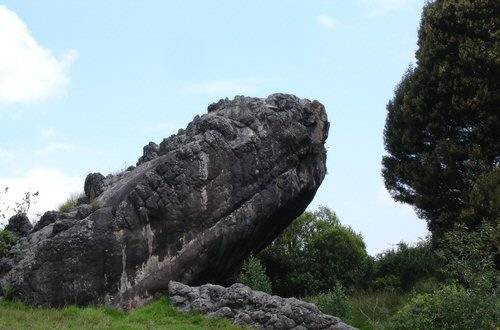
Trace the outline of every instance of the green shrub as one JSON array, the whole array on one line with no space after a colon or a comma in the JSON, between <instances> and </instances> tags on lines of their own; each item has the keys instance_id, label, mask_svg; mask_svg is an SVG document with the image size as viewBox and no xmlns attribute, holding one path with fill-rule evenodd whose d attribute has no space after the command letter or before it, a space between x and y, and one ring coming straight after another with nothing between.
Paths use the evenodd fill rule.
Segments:
<instances>
[{"instance_id":1,"label":"green shrub","mask_svg":"<svg viewBox=\"0 0 500 330\"><path fill-rule=\"evenodd\" d=\"M498 255L498 247L499 243L498 236L500 226L495 227L491 225L486 224L475 230L471 230L460 224L451 231L446 233L440 243L440 247L437 252L438 257L442 265L441 274L448 280L452 282L457 282L469 288L473 288L481 290L491 290L495 285L496 277L499 271L495 267L495 255Z\"/></svg>"},{"instance_id":2,"label":"green shrub","mask_svg":"<svg viewBox=\"0 0 500 330\"><path fill-rule=\"evenodd\" d=\"M441 283L436 278L432 277L416 282L412 289L413 294L414 293L431 293L437 289L441 286Z\"/></svg>"},{"instance_id":3,"label":"green shrub","mask_svg":"<svg viewBox=\"0 0 500 330\"><path fill-rule=\"evenodd\" d=\"M12 246L16 243L18 239L17 236L13 233L7 230L0 230L0 258L5 256Z\"/></svg>"},{"instance_id":4,"label":"green shrub","mask_svg":"<svg viewBox=\"0 0 500 330\"><path fill-rule=\"evenodd\" d=\"M392 290L397 289L405 291L410 291L417 282L421 281L433 276L437 268L436 258L431 246L429 240L423 240L414 245L409 245L405 243L399 243L395 249L388 250L376 256L374 263L372 288L380 290Z\"/></svg>"},{"instance_id":5,"label":"green shrub","mask_svg":"<svg viewBox=\"0 0 500 330\"><path fill-rule=\"evenodd\" d=\"M338 283L348 290L362 286L370 260L362 236L354 231L350 227L342 225L334 212L325 207L321 207L315 212L305 212L291 223L289 227L267 248L257 255L265 266L273 284L273 292L282 296L301 296L314 295L331 290Z\"/></svg>"},{"instance_id":6,"label":"green shrub","mask_svg":"<svg viewBox=\"0 0 500 330\"><path fill-rule=\"evenodd\" d=\"M380 277L377 277L373 282L373 287L380 290L400 290L402 286L399 274L398 275L392 274L388 274Z\"/></svg>"},{"instance_id":7,"label":"green shrub","mask_svg":"<svg viewBox=\"0 0 500 330\"><path fill-rule=\"evenodd\" d=\"M262 292L271 293L271 283L268 277L265 272L265 268L263 267L258 259L251 255L244 263L240 274L238 279L240 283L244 284L255 290L264 291Z\"/></svg>"},{"instance_id":8,"label":"green shrub","mask_svg":"<svg viewBox=\"0 0 500 330\"><path fill-rule=\"evenodd\" d=\"M316 305L323 313L339 317L343 319L347 318L351 310L351 306L348 297L340 284L337 284L333 290L329 292L320 294L312 297L306 298L307 300L316 304Z\"/></svg>"},{"instance_id":9,"label":"green shrub","mask_svg":"<svg viewBox=\"0 0 500 330\"><path fill-rule=\"evenodd\" d=\"M419 294L412 298L388 323L389 328L400 329L494 329L496 320L500 320L498 314L500 310L500 305L498 296L491 294L486 294L476 290L468 289L458 285L444 286L430 294Z\"/></svg>"}]
</instances>

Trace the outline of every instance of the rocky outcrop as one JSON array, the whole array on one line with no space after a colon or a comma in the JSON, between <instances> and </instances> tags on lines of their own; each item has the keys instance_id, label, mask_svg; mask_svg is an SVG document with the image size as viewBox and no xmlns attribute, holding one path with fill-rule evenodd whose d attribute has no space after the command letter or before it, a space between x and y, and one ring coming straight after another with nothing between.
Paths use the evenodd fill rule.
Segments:
<instances>
[{"instance_id":1,"label":"rocky outcrop","mask_svg":"<svg viewBox=\"0 0 500 330\"><path fill-rule=\"evenodd\" d=\"M143 147L143 156L138 159L137 166L141 164L151 160L157 157L158 157L159 147L156 143L152 142L149 142L149 144Z\"/></svg>"},{"instance_id":2,"label":"rocky outcrop","mask_svg":"<svg viewBox=\"0 0 500 330\"><path fill-rule=\"evenodd\" d=\"M27 235L31 231L33 227L26 214L22 213L20 213L13 216L8 220L8 224L6 225L4 229L9 231L13 233L19 237L23 237Z\"/></svg>"},{"instance_id":3,"label":"rocky outcrop","mask_svg":"<svg viewBox=\"0 0 500 330\"><path fill-rule=\"evenodd\" d=\"M283 94L274 94L264 99L244 97L221 101L210 106L207 114L195 117L185 130L162 141L159 145L148 144L136 167L130 167L121 173L104 177L97 173L90 174L85 181L85 198L78 199L80 204L67 212L53 215L45 220L11 249L0 276L0 286L9 286L16 297L32 304L58 306L73 303L79 304L102 303L128 308L143 304L155 293L166 291L170 279L196 285L220 280L241 263L248 254L260 250L275 238L295 217L302 213L314 196L326 173L326 151L324 146L329 126L324 108L320 103Z\"/></svg>"},{"instance_id":4,"label":"rocky outcrop","mask_svg":"<svg viewBox=\"0 0 500 330\"><path fill-rule=\"evenodd\" d=\"M237 283L227 288L216 285L208 284L197 287L191 287L178 282L170 281L168 289L168 294L173 305L183 311L195 311L203 313L210 317L224 317L233 319L235 324L250 326L258 328L273 329L337 329L348 330L355 329L342 322L339 318L321 313L315 305L293 298L284 298L253 290L242 284Z\"/></svg>"}]
</instances>

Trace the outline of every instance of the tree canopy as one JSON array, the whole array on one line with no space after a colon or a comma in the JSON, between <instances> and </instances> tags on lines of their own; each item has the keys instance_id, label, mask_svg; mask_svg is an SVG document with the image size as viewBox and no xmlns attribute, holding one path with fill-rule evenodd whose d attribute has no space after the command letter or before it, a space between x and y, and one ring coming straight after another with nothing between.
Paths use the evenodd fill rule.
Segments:
<instances>
[{"instance_id":1,"label":"tree canopy","mask_svg":"<svg viewBox=\"0 0 500 330\"><path fill-rule=\"evenodd\" d=\"M394 97L387 105L388 112L384 134L385 145L388 155L383 158L383 174L387 188L395 200L413 205L421 217L427 220L429 228L436 238L449 229L459 220L472 228L476 227L483 221L481 217L463 217L464 210L470 210L477 196L472 192L488 172L496 171L500 164L500 104L499 99L500 51L500 2L496 0L443 0L428 3L424 9L418 36L417 65L408 69L395 91Z\"/></svg>"}]
</instances>

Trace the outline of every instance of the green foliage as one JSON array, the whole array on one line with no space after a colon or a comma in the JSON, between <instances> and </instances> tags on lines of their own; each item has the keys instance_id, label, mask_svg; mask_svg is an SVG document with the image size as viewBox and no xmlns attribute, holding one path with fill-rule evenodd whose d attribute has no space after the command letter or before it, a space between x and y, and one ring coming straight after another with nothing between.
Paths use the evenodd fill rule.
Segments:
<instances>
[{"instance_id":1,"label":"green foliage","mask_svg":"<svg viewBox=\"0 0 500 330\"><path fill-rule=\"evenodd\" d=\"M466 221L462 216L474 203L471 191L485 173L498 170L500 163L500 117L497 112L500 107L498 92L499 88L500 64L498 56L498 45L500 38L498 27L498 15L500 4L497 0L461 0L457 1L431 1L424 8L419 33L416 67L409 69L396 89L394 98L387 105L388 114L384 134L385 145L389 155L383 157L383 174L387 188L395 199L415 206L420 215L427 220L434 239L438 239L458 221ZM467 221L481 222L483 217L468 217ZM480 208L489 208L489 203L481 203ZM476 214L489 213L475 209Z\"/></svg>"},{"instance_id":2,"label":"green foliage","mask_svg":"<svg viewBox=\"0 0 500 330\"><path fill-rule=\"evenodd\" d=\"M474 229L478 227L477 224L481 223L493 225L500 223L500 167L496 167L496 168L481 175L475 183L469 196L469 204L467 208L462 211L461 217L466 225Z\"/></svg>"},{"instance_id":3,"label":"green foliage","mask_svg":"<svg viewBox=\"0 0 500 330\"><path fill-rule=\"evenodd\" d=\"M423 292L413 297L411 301L398 312L388 324L389 328L402 329L487 329L494 328L496 320L500 320L500 299L496 292L496 278L498 274L495 268L494 258L498 253L498 223L496 227L488 223L484 223L481 227L471 230L460 224L455 225L454 229L446 232L438 242L439 248L436 252L441 278L452 284L439 287L435 281L417 282L413 287L414 291Z\"/></svg>"},{"instance_id":4,"label":"green foliage","mask_svg":"<svg viewBox=\"0 0 500 330\"><path fill-rule=\"evenodd\" d=\"M360 285L364 278L369 261L364 242L360 234L356 233L349 227L341 225L335 213L325 207L320 207L317 212L306 212L296 219L292 223L270 246L260 253L258 257L264 264L273 284L273 292L283 296L298 296L313 295L329 291L339 283L349 290Z\"/></svg>"},{"instance_id":5,"label":"green foliage","mask_svg":"<svg viewBox=\"0 0 500 330\"><path fill-rule=\"evenodd\" d=\"M0 230L0 258L4 257L10 249L17 241L18 240L17 236L13 233L7 230Z\"/></svg>"},{"instance_id":6,"label":"green foliage","mask_svg":"<svg viewBox=\"0 0 500 330\"><path fill-rule=\"evenodd\" d=\"M437 252L438 257L442 266L441 271L445 278L453 282L457 282L469 288L473 288L481 290L490 291L494 289L497 273L494 260L495 256L499 254L499 247L500 241L498 238L500 226L487 225L482 226L480 229L473 231L468 230L464 225L457 225L453 231L448 232L440 242L440 248Z\"/></svg>"},{"instance_id":7,"label":"green foliage","mask_svg":"<svg viewBox=\"0 0 500 330\"><path fill-rule=\"evenodd\" d=\"M376 289L381 290L385 290L396 291L401 290L402 286L402 283L400 279L401 275L401 274L396 275L394 274L386 274L388 275L384 275L376 277L373 281L372 286Z\"/></svg>"},{"instance_id":8,"label":"green foliage","mask_svg":"<svg viewBox=\"0 0 500 330\"><path fill-rule=\"evenodd\" d=\"M174 309L167 299L163 298L129 313L122 312L102 307L82 307L70 306L60 309L33 308L18 302L0 302L0 329L118 329L186 329L243 329L233 324L228 320L216 318L207 320L203 315L195 313L183 313Z\"/></svg>"},{"instance_id":9,"label":"green foliage","mask_svg":"<svg viewBox=\"0 0 500 330\"><path fill-rule=\"evenodd\" d=\"M323 313L335 316L343 319L347 318L351 311L351 306L348 297L340 284L337 284L332 291L314 296L306 298L306 300L314 303Z\"/></svg>"},{"instance_id":10,"label":"green foliage","mask_svg":"<svg viewBox=\"0 0 500 330\"><path fill-rule=\"evenodd\" d=\"M400 329L421 329L425 330L434 329L493 329L498 325L500 306L500 302L499 297L492 295L488 295L475 290L468 289L455 285L447 285L429 294L421 294L417 295L394 316L389 323L389 328Z\"/></svg>"},{"instance_id":11,"label":"green foliage","mask_svg":"<svg viewBox=\"0 0 500 330\"><path fill-rule=\"evenodd\" d=\"M239 276L239 282L246 285L252 289L262 291L267 293L271 293L271 283L268 276L266 274L265 269L261 264L259 260L253 256L251 256L243 263L242 270Z\"/></svg>"},{"instance_id":12,"label":"green foliage","mask_svg":"<svg viewBox=\"0 0 500 330\"><path fill-rule=\"evenodd\" d=\"M59 211L62 212L68 212L75 208L77 205L79 197L80 198L85 196L83 192L81 193L75 194L71 194L69 198L63 203L58 207Z\"/></svg>"},{"instance_id":13,"label":"green foliage","mask_svg":"<svg viewBox=\"0 0 500 330\"><path fill-rule=\"evenodd\" d=\"M419 281L431 277L437 271L436 258L428 240L420 242L413 246L403 243L399 243L396 249L390 249L375 257L373 269L373 282L372 287L376 289L391 289L409 291Z\"/></svg>"},{"instance_id":14,"label":"green foliage","mask_svg":"<svg viewBox=\"0 0 500 330\"><path fill-rule=\"evenodd\" d=\"M418 281L415 283L412 289L412 293L431 293L440 287L442 283L437 277L430 277Z\"/></svg>"}]
</instances>

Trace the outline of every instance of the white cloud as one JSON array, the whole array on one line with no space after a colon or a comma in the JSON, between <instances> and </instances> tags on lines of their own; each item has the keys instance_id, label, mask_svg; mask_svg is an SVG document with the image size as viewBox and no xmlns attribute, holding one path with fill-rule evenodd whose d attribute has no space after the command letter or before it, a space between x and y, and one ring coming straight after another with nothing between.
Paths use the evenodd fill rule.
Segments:
<instances>
[{"instance_id":1,"label":"white cloud","mask_svg":"<svg viewBox=\"0 0 500 330\"><path fill-rule=\"evenodd\" d=\"M59 59L55 58L51 51L39 45L33 37L25 23L18 17L16 13L10 10L5 5L0 5L0 102L7 103L25 102L45 99L62 95L66 92L69 81L67 72L69 67L78 57L78 51L70 50Z\"/></svg>"},{"instance_id":2,"label":"white cloud","mask_svg":"<svg viewBox=\"0 0 500 330\"><path fill-rule=\"evenodd\" d=\"M28 215L32 221L36 219L38 214L42 214L46 211L55 209L67 199L72 194L83 191L83 179L78 177L69 176L56 169L38 168L33 168L21 176L6 178L8 177L0 178L0 192L6 187L10 187L5 196L2 192L0 203L0 208L4 209L8 206L13 207L16 202L20 201L26 192L39 192L36 203L30 209ZM7 212L7 216L12 215L12 212Z\"/></svg>"},{"instance_id":3,"label":"white cloud","mask_svg":"<svg viewBox=\"0 0 500 330\"><path fill-rule=\"evenodd\" d=\"M248 94L246 95L256 92L257 88L256 84L254 82L242 80L216 80L205 82L192 84L184 88L184 91L194 94L219 95L223 95Z\"/></svg>"},{"instance_id":4,"label":"white cloud","mask_svg":"<svg viewBox=\"0 0 500 330\"><path fill-rule=\"evenodd\" d=\"M45 157L54 153L67 152L74 150L74 146L73 145L69 143L57 142L52 142L41 148L35 151L35 155Z\"/></svg>"},{"instance_id":5,"label":"white cloud","mask_svg":"<svg viewBox=\"0 0 500 330\"><path fill-rule=\"evenodd\" d=\"M329 29L331 30L337 27L338 26L338 22L331 17L325 14L321 14L316 17L316 22L321 26L327 29Z\"/></svg>"}]
</instances>

